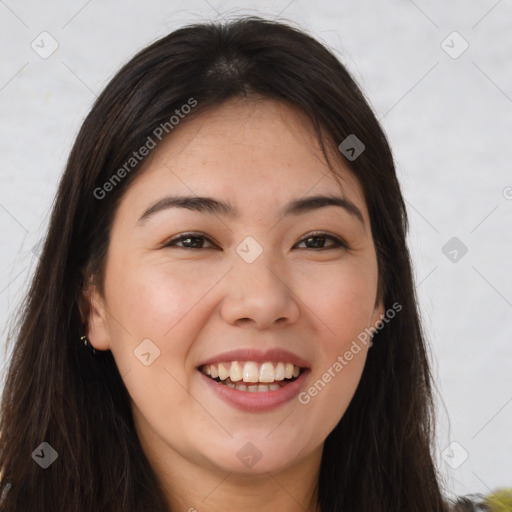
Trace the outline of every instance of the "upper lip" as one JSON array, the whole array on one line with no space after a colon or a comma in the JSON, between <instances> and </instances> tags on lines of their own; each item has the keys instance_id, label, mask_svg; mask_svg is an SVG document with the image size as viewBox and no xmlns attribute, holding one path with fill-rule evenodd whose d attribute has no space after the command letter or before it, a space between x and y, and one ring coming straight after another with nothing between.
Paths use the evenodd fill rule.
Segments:
<instances>
[{"instance_id":1,"label":"upper lip","mask_svg":"<svg viewBox=\"0 0 512 512\"><path fill-rule=\"evenodd\" d=\"M309 368L309 364L305 360L293 353L287 350L277 348L265 350L265 351L247 348L248 349L238 349L222 353L209 358L201 362L198 367L208 364L211 364L234 361L251 361L258 362L277 361L293 363L295 365L305 368Z\"/></svg>"}]
</instances>

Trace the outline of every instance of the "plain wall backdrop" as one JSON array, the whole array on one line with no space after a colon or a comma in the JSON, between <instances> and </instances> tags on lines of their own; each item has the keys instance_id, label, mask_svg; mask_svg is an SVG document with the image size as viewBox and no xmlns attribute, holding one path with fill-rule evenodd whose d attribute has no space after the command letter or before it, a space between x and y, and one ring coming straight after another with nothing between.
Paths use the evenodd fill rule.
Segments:
<instances>
[{"instance_id":1,"label":"plain wall backdrop","mask_svg":"<svg viewBox=\"0 0 512 512\"><path fill-rule=\"evenodd\" d=\"M392 147L410 218L409 240L424 326L430 342L439 413L436 457L449 494L488 493L497 487L512 486L512 53L512 0L449 1L397 0L233 1L96 0L70 1L0 0L0 311L2 384L10 352L4 351L8 325L32 275L55 192L74 138L94 100L121 65L147 44L185 24L246 14L276 17L296 23L333 49L358 82L383 126Z\"/></svg>"}]
</instances>

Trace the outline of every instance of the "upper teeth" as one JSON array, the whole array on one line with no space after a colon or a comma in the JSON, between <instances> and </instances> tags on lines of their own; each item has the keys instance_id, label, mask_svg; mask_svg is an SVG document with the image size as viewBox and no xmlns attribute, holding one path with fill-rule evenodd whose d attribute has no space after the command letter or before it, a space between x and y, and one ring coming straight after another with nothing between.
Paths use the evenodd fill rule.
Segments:
<instances>
[{"instance_id":1,"label":"upper teeth","mask_svg":"<svg viewBox=\"0 0 512 512\"><path fill-rule=\"evenodd\" d=\"M276 362L268 362L258 363L251 361L245 362L234 361L203 365L200 370L213 378L219 378L224 381L229 377L233 382L242 381L251 383L262 382L266 383L299 377L300 367L292 363Z\"/></svg>"}]
</instances>

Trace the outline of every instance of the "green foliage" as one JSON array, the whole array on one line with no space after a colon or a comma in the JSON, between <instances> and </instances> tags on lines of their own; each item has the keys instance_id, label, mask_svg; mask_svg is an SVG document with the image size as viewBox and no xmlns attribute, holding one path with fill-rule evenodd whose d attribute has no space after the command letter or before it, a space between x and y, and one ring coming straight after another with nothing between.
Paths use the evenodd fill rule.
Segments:
<instances>
[{"instance_id":1,"label":"green foliage","mask_svg":"<svg viewBox=\"0 0 512 512\"><path fill-rule=\"evenodd\" d=\"M496 489L491 493L485 497L485 503L489 508L491 512L512 512L512 488L504 488L502 489Z\"/></svg>"}]
</instances>

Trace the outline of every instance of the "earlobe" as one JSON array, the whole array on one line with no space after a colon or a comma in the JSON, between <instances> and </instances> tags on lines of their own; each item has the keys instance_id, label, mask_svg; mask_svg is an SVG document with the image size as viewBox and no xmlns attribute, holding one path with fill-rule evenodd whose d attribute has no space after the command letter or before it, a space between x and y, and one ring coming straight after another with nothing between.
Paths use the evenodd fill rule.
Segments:
<instances>
[{"instance_id":1,"label":"earlobe","mask_svg":"<svg viewBox=\"0 0 512 512\"><path fill-rule=\"evenodd\" d=\"M110 337L107 312L104 300L98 291L95 285L91 284L84 294L84 300L86 303L87 319L86 317L87 326L85 335L86 335L90 343L96 350L105 351L110 349Z\"/></svg>"},{"instance_id":2,"label":"earlobe","mask_svg":"<svg viewBox=\"0 0 512 512\"><path fill-rule=\"evenodd\" d=\"M372 317L372 327L378 328L380 324L383 321L381 320L385 315L385 310L383 302L379 300L374 309Z\"/></svg>"}]
</instances>

